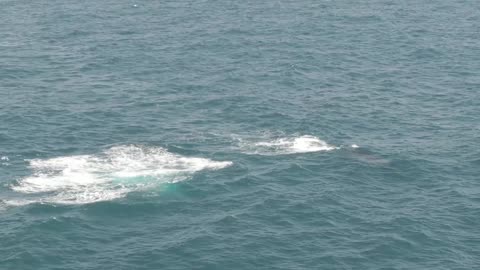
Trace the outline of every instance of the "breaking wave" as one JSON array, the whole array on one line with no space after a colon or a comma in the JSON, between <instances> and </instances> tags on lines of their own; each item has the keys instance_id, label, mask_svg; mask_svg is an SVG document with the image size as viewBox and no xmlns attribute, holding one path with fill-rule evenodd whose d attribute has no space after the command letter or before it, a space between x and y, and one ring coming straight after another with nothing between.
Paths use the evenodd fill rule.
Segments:
<instances>
[{"instance_id":1,"label":"breaking wave","mask_svg":"<svg viewBox=\"0 0 480 270\"><path fill-rule=\"evenodd\" d=\"M204 170L217 170L230 166L233 162L225 161L215 161L204 158L188 157L168 152L166 149L158 147L146 147L131 145L113 147L97 155L85 155L69 156L46 159L34 159L29 161L33 174L20 180L10 188L15 191L26 194L38 195L32 202L40 202L70 204L78 204L117 199L123 197L130 192L143 189L165 183L172 183L188 179L196 172Z\"/></svg>"}]
</instances>

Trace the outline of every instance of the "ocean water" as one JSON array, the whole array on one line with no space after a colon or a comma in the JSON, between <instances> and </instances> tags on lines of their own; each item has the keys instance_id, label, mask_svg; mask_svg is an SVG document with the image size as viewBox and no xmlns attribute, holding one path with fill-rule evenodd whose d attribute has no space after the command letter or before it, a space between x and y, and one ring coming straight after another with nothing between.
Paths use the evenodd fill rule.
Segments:
<instances>
[{"instance_id":1,"label":"ocean water","mask_svg":"<svg viewBox=\"0 0 480 270\"><path fill-rule=\"evenodd\" d=\"M150 1L125 0L48 1L0 0L0 270L8 269L439 269L478 269L480 262L480 1L470 0L412 1L279 0L253 1L180 0Z\"/></svg>"}]
</instances>

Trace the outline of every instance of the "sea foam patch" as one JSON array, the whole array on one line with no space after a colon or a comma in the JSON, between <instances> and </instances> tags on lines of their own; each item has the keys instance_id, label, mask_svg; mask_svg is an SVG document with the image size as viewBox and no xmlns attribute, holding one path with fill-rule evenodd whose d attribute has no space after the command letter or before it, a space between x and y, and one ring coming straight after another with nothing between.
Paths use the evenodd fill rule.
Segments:
<instances>
[{"instance_id":1,"label":"sea foam patch","mask_svg":"<svg viewBox=\"0 0 480 270\"><path fill-rule=\"evenodd\" d=\"M286 137L271 139L256 141L240 141L241 146L248 154L271 155L279 155L288 154L305 153L312 152L329 151L333 150L338 149L338 147L331 145L315 136L307 135L291 137Z\"/></svg>"},{"instance_id":2,"label":"sea foam patch","mask_svg":"<svg viewBox=\"0 0 480 270\"><path fill-rule=\"evenodd\" d=\"M113 147L95 155L85 155L69 156L46 159L36 159L28 161L33 174L20 180L11 187L14 191L35 196L35 202L75 204L109 200L123 197L129 192L140 190L160 184L178 182L189 178L196 172L203 170L217 170L232 165L230 161L214 161L206 158L188 157L168 152L166 149L158 147L146 147L131 145Z\"/></svg>"},{"instance_id":3,"label":"sea foam patch","mask_svg":"<svg viewBox=\"0 0 480 270\"><path fill-rule=\"evenodd\" d=\"M0 165L2 165L6 166L10 165L9 162L10 160L8 156L0 156Z\"/></svg>"}]
</instances>

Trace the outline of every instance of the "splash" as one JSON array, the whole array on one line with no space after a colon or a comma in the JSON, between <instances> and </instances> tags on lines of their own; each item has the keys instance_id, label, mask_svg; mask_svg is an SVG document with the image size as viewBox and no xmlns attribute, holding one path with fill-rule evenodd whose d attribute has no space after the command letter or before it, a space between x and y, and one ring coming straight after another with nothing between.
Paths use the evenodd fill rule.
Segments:
<instances>
[{"instance_id":1,"label":"splash","mask_svg":"<svg viewBox=\"0 0 480 270\"><path fill-rule=\"evenodd\" d=\"M171 153L161 147L144 147L132 145L116 146L96 155L84 155L60 157L49 159L38 159L30 160L30 168L34 171L32 175L20 180L17 184L10 186L13 190L20 193L38 195L34 202L40 202L70 204L78 204L117 199L123 197L130 192L146 189L164 183L172 183L188 179L196 172L204 170L217 170L232 165L230 161L214 161L209 159L183 156Z\"/></svg>"},{"instance_id":2,"label":"splash","mask_svg":"<svg viewBox=\"0 0 480 270\"><path fill-rule=\"evenodd\" d=\"M329 151L337 149L337 147L330 145L317 137L309 135L303 135L305 136L294 137L290 137L273 139L265 141L249 142L247 143L243 142L242 146L249 154L272 155L294 154L299 153L317 152L324 151Z\"/></svg>"}]
</instances>

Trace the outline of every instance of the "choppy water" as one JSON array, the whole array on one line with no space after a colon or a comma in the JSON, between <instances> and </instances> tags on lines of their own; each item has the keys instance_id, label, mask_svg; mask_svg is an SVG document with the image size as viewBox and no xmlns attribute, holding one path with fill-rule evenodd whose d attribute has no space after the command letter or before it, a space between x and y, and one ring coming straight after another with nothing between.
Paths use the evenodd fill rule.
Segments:
<instances>
[{"instance_id":1,"label":"choppy water","mask_svg":"<svg viewBox=\"0 0 480 270\"><path fill-rule=\"evenodd\" d=\"M2 1L0 12L0 269L477 269L480 265L480 98L480 1L374 1L111 1Z\"/></svg>"}]
</instances>

